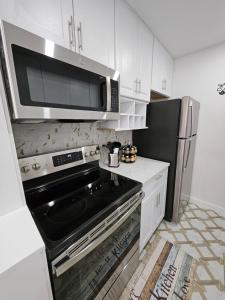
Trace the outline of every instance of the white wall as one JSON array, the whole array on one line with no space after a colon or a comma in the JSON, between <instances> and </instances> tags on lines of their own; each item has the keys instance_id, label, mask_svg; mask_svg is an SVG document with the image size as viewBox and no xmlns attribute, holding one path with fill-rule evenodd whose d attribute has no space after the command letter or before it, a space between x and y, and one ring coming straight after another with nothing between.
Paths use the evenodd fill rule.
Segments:
<instances>
[{"instance_id":1,"label":"white wall","mask_svg":"<svg viewBox=\"0 0 225 300\"><path fill-rule=\"evenodd\" d=\"M225 95L222 96L217 93L217 85L220 83L225 83L225 44L224 44L190 55L180 58L175 61L174 76L173 97L185 96L187 95L192 97L199 101L201 105L200 112L198 137L196 150L192 188L191 196L195 198L225 209Z\"/></svg>"},{"instance_id":2,"label":"white wall","mask_svg":"<svg viewBox=\"0 0 225 300\"><path fill-rule=\"evenodd\" d=\"M0 154L0 217L4 215L25 205L25 201L20 174L19 168L17 162L17 158L15 145L7 107L5 106L6 102L4 90L0 75L0 140L0 147L1 145Z\"/></svg>"}]
</instances>

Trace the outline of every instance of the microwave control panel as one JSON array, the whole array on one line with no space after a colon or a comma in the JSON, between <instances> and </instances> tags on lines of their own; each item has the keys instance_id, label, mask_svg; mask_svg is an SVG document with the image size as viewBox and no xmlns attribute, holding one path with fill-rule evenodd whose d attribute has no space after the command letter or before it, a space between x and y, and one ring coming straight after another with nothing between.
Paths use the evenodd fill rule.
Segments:
<instances>
[{"instance_id":1,"label":"microwave control panel","mask_svg":"<svg viewBox=\"0 0 225 300\"><path fill-rule=\"evenodd\" d=\"M119 112L119 82L111 79L111 111L114 112Z\"/></svg>"}]
</instances>

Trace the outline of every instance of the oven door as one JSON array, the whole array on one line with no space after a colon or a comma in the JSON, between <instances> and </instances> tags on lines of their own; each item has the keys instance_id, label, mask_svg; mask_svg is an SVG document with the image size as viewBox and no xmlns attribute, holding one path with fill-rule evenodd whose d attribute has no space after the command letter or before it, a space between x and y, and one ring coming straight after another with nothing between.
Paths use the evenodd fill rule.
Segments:
<instances>
[{"instance_id":1,"label":"oven door","mask_svg":"<svg viewBox=\"0 0 225 300\"><path fill-rule=\"evenodd\" d=\"M29 119L35 120L60 119L86 119L91 120L114 119L118 119L119 105L118 80L114 80L117 72L106 67L94 61L84 57L72 51L57 45L50 41L39 37L3 21L1 23L1 35L3 46L2 60L4 73L12 105L13 118L18 120Z\"/></svg>"},{"instance_id":2,"label":"oven door","mask_svg":"<svg viewBox=\"0 0 225 300\"><path fill-rule=\"evenodd\" d=\"M132 204L128 201L109 216L105 221L111 224L94 238L92 242L77 251L75 246L67 252L67 257L62 257L60 261L52 263L52 276L53 290L56 300L93 299L103 299L106 295L117 299L122 292L137 266L139 261L139 246L140 226L141 200L143 197L143 193L140 193L132 199ZM93 229L89 234L90 237L97 229ZM101 224L97 227L102 228Z\"/></svg>"}]
</instances>

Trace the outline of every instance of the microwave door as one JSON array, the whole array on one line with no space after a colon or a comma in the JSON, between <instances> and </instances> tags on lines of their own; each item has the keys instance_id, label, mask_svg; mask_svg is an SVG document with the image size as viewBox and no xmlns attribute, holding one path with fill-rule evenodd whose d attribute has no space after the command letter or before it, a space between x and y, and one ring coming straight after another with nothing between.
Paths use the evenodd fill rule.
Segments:
<instances>
[{"instance_id":1,"label":"microwave door","mask_svg":"<svg viewBox=\"0 0 225 300\"><path fill-rule=\"evenodd\" d=\"M68 49L62 47L52 43L52 51L51 55L45 51L46 46L51 42L1 20L1 30L3 45L3 53L5 65L4 71L5 81L10 83L8 87L13 114L13 119L18 121L29 120L56 120L60 119L93 120L115 120L119 119L119 106L118 83L113 81L115 71Z\"/></svg>"}]
</instances>

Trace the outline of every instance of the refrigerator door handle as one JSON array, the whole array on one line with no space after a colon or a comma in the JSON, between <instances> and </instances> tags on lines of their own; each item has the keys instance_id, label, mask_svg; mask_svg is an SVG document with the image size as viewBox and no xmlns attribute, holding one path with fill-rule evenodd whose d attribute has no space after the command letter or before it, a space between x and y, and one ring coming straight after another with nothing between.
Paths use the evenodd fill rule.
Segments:
<instances>
[{"instance_id":1,"label":"refrigerator door handle","mask_svg":"<svg viewBox=\"0 0 225 300\"><path fill-rule=\"evenodd\" d=\"M187 168L190 154L190 151L192 139L190 137L189 139L185 140L189 142L188 147L188 152L186 162L184 168L185 170Z\"/></svg>"},{"instance_id":2,"label":"refrigerator door handle","mask_svg":"<svg viewBox=\"0 0 225 300\"><path fill-rule=\"evenodd\" d=\"M189 126L187 125L187 129L185 129L189 131L188 133L186 130L186 138L188 138L192 137L193 133L193 107L194 106L190 105L188 107L188 117L189 115L188 119L190 119L190 128L188 128Z\"/></svg>"},{"instance_id":3,"label":"refrigerator door handle","mask_svg":"<svg viewBox=\"0 0 225 300\"><path fill-rule=\"evenodd\" d=\"M193 107L191 104L191 130L190 128L191 131L190 138L193 134Z\"/></svg>"}]
</instances>

